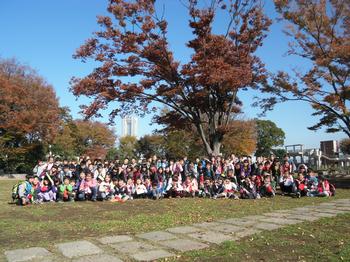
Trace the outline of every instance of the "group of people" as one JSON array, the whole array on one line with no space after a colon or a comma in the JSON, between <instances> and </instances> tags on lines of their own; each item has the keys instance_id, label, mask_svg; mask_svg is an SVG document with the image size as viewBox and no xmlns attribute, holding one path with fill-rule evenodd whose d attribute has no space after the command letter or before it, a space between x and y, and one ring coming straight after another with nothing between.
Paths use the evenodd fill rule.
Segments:
<instances>
[{"instance_id":1,"label":"group of people","mask_svg":"<svg viewBox=\"0 0 350 262\"><path fill-rule=\"evenodd\" d=\"M269 158L259 157L253 162L251 157L237 157L233 155L227 158L213 157L209 159L197 159L191 162L185 157L177 161L157 158L157 156L143 160L129 159L109 161L103 161L99 159L92 160L88 157L82 157L77 161L60 160L49 157L46 163L40 159L33 170L33 174L28 174L25 181L14 184L12 191L12 200L21 205L34 203L76 201L113 201L122 202L133 199L144 198L158 199L165 198L196 197L246 199L257 199L263 197L274 197L279 188L282 195L288 194L295 197L310 196L330 196L335 194L335 188L323 177L318 175L304 164L296 167L287 154L281 161L273 156Z\"/></svg>"}]
</instances>

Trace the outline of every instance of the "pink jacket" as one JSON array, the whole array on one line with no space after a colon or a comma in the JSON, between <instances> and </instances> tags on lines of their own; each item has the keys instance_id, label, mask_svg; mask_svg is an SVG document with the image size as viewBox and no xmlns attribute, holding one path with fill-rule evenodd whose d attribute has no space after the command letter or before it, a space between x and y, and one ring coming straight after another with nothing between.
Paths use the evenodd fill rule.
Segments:
<instances>
[{"instance_id":1,"label":"pink jacket","mask_svg":"<svg viewBox=\"0 0 350 262\"><path fill-rule=\"evenodd\" d=\"M92 187L96 187L97 185L97 181L95 179L91 179L90 181L83 180L80 185L79 190L80 191L85 191L86 189L90 189Z\"/></svg>"}]
</instances>

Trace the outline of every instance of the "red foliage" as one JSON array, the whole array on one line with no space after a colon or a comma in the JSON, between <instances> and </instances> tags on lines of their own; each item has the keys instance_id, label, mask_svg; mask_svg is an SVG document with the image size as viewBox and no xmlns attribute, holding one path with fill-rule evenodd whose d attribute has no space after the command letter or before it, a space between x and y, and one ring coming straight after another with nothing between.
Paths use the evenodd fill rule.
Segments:
<instances>
[{"instance_id":1,"label":"red foliage","mask_svg":"<svg viewBox=\"0 0 350 262\"><path fill-rule=\"evenodd\" d=\"M196 127L208 154L218 154L223 136L221 130L225 130L232 113L237 112L241 104L237 96L237 91L250 87L255 88L267 79L263 64L254 53L261 44L271 21L262 12L262 8L257 0L230 0L222 1L212 0L210 6L201 9L196 1L188 0L189 26L192 30L194 38L186 44L193 50L190 62L183 64L176 61L169 47L167 35L167 23L163 18L159 18L155 11L155 1L141 0L130 1L122 0L110 0L108 10L112 16L98 17L98 23L104 28L78 49L74 57L84 60L93 59L101 62L101 65L83 79L72 78L71 89L75 96L85 95L95 99L84 112L88 117L96 115L100 109L105 109L107 104L113 101L119 102L121 107L111 113L112 119L118 112L127 113L138 111L142 114L150 112L148 108L151 102L161 103L170 109L169 114L178 114ZM221 15L227 15L229 23L222 34L216 34L211 30L215 17ZM140 82L129 82L125 76L136 77ZM207 123L205 130L203 123Z\"/></svg>"}]
</instances>

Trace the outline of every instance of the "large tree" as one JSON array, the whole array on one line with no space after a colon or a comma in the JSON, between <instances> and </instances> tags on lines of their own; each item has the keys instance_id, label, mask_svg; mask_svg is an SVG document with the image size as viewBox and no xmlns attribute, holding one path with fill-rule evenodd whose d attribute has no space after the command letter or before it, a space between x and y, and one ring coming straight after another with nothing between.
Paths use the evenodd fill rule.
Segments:
<instances>
[{"instance_id":1,"label":"large tree","mask_svg":"<svg viewBox=\"0 0 350 262\"><path fill-rule=\"evenodd\" d=\"M77 50L75 57L84 61L91 59L101 63L90 74L83 78L73 78L71 89L76 96L84 95L93 99L92 103L82 110L88 116L97 116L101 109L106 109L111 102L119 101L119 105L110 113L111 119L121 113L140 112L144 113L153 110L154 102L166 106L170 109L167 115L176 122L184 120L191 123L196 129L208 155L218 155L232 113L239 112L241 103L237 96L238 91L250 87L256 88L266 77L264 67L260 60L254 53L262 43L270 21L263 13L259 0L216 0L204 1L190 0L179 2L187 7L189 25L194 37L185 45L193 51L188 63L175 60L173 53L170 49L167 32L168 24L163 16L158 16L156 12L155 0L109 0L108 8L109 16L99 16L98 21L102 29ZM219 33L214 32L213 26L215 19L220 16L227 23Z\"/></svg>"},{"instance_id":2,"label":"large tree","mask_svg":"<svg viewBox=\"0 0 350 262\"><path fill-rule=\"evenodd\" d=\"M273 154L273 148L278 146L282 146L284 144L285 134L283 130L281 128L277 127L275 123L269 120L258 120L257 118L256 122L257 138L257 149L255 155L258 156L269 156L272 152Z\"/></svg>"},{"instance_id":3,"label":"large tree","mask_svg":"<svg viewBox=\"0 0 350 262\"><path fill-rule=\"evenodd\" d=\"M350 114L349 109L350 87L350 0L275 0L276 10L288 24L286 32L291 39L289 54L298 56L305 60L306 64L312 64L306 72L297 71L294 77L282 71L275 74L272 85L266 85L263 91L272 93L273 97L264 99L259 103L266 110L271 110L276 103L287 101L302 101L310 104L314 110L313 115L319 116L319 121L308 129L315 130L325 127L327 132L335 132L342 131L350 137Z\"/></svg>"},{"instance_id":4,"label":"large tree","mask_svg":"<svg viewBox=\"0 0 350 262\"><path fill-rule=\"evenodd\" d=\"M0 59L0 166L6 162L8 169L12 170L25 163L34 164L37 158L43 157L45 149L49 143L53 140L58 131L60 124L60 110L58 100L52 86L50 85L31 68L22 64L15 59Z\"/></svg>"}]
</instances>

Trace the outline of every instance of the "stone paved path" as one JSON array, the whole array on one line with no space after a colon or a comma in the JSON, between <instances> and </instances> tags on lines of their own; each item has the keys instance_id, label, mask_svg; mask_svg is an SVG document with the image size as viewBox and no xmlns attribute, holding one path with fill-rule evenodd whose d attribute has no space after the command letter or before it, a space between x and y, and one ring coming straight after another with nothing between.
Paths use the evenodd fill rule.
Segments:
<instances>
[{"instance_id":1,"label":"stone paved path","mask_svg":"<svg viewBox=\"0 0 350 262\"><path fill-rule=\"evenodd\" d=\"M203 249L215 244L219 244L227 240L236 241L244 237L259 233L264 230L274 230L285 226L304 222L305 221L314 221L326 217L333 217L339 214L350 212L350 199L341 199L313 206L308 206L285 210L279 210L261 215L236 218L225 219L214 222L207 222L178 227L169 228L164 231L157 231L134 235L113 235L91 240L84 240L57 244L48 250L40 247L36 247L6 251L5 256L9 262L14 262L27 261L38 262L51 261L56 262L68 261L83 262L87 261L102 262L108 261L112 262L129 261L151 261L163 258L174 257L183 252Z\"/></svg>"}]
</instances>

